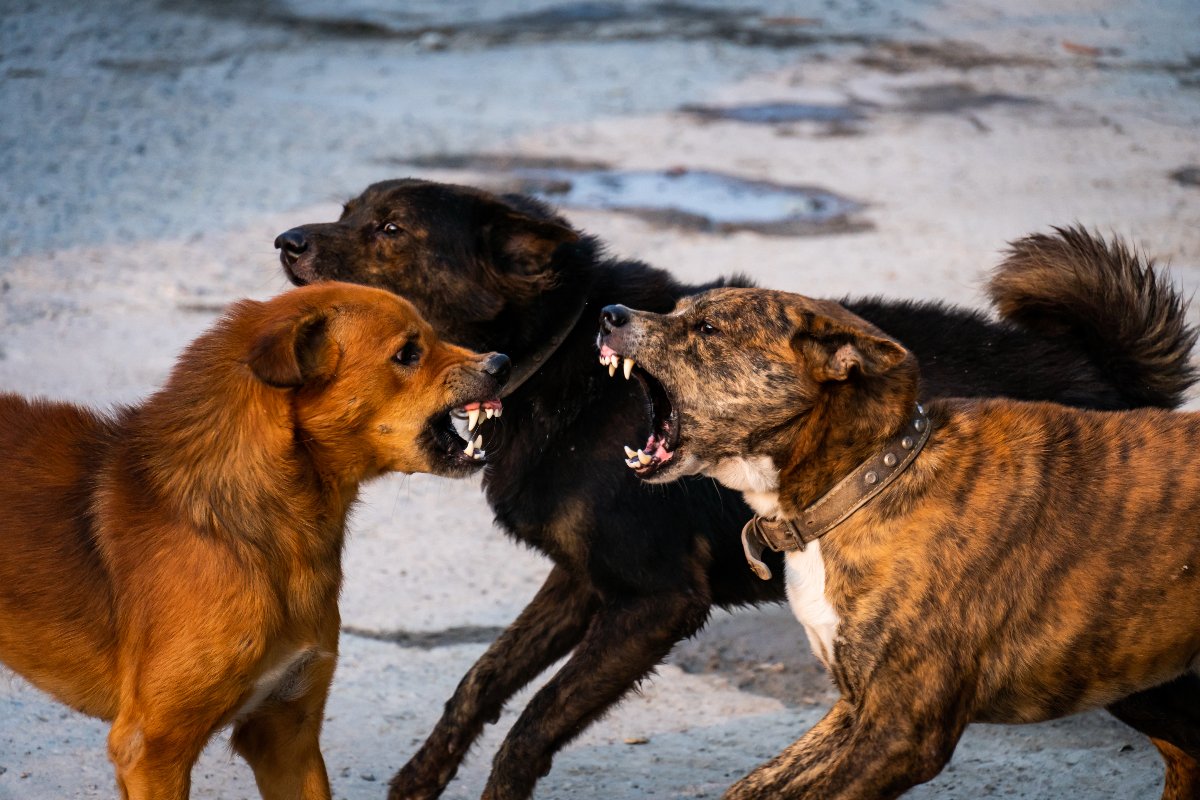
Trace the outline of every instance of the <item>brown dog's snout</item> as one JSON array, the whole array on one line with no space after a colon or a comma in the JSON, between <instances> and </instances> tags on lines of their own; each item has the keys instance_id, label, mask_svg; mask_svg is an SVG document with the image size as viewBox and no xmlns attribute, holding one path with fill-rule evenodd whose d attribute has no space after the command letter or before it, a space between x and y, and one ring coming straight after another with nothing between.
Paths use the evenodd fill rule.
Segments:
<instances>
[{"instance_id":1,"label":"brown dog's snout","mask_svg":"<svg viewBox=\"0 0 1200 800\"><path fill-rule=\"evenodd\" d=\"M495 380L498 388L502 387L506 384L510 374L511 368L511 362L507 355L499 353L493 353L484 361L484 371Z\"/></svg>"},{"instance_id":2,"label":"brown dog's snout","mask_svg":"<svg viewBox=\"0 0 1200 800\"><path fill-rule=\"evenodd\" d=\"M286 264L290 265L295 263L303 253L308 250L309 242L304 232L298 228L293 228L277 236L274 242L275 248L280 250L280 258Z\"/></svg>"},{"instance_id":3,"label":"brown dog's snout","mask_svg":"<svg viewBox=\"0 0 1200 800\"><path fill-rule=\"evenodd\" d=\"M601 328L603 333L607 334L612 332L616 328L625 326L630 321L630 309L619 304L605 306L601 311Z\"/></svg>"}]
</instances>

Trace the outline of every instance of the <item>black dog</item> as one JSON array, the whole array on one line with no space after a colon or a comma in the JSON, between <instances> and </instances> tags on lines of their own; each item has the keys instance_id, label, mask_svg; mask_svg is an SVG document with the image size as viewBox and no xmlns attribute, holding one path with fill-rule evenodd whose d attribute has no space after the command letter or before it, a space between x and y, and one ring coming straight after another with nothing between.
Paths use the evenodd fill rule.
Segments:
<instances>
[{"instance_id":1,"label":"black dog","mask_svg":"<svg viewBox=\"0 0 1200 800\"><path fill-rule=\"evenodd\" d=\"M479 733L515 692L563 655L572 656L526 707L497 753L484 796L493 800L528 797L557 752L659 665L675 644L701 629L713 608L782 601L781 559L769 561L775 580L762 582L745 565L739 535L751 514L738 495L701 478L648 488L623 463L621 443L647 440L652 397L634 381L612 380L597 363L596 332L600 309L611 302L666 313L681 296L719 285L746 285L742 278L688 286L641 262L606 258L600 244L529 198L416 180L378 182L346 205L339 222L295 227L276 238L284 268L295 283L334 279L381 286L409 298L444 337L466 347L507 352L515 363L502 427L491 434L484 490L500 524L512 536L545 552L556 565L532 602L464 677L429 739L392 780L390 798L435 798L444 790ZM1079 230L1022 240L992 283L992 297L1006 322L935 303L850 301L847 307L907 344L924 366L924 396L985 395L1054 400L1092 408L1173 407L1194 378L1186 360L1194 337L1185 324L1183 303L1165 282L1119 247L1109 248ZM1200 709L1200 683L1187 677L1166 688L1138 696L1114 712L1137 728L1179 745L1178 780L1190 776L1200 739L1178 733L1193 730L1187 709Z\"/></svg>"}]
</instances>

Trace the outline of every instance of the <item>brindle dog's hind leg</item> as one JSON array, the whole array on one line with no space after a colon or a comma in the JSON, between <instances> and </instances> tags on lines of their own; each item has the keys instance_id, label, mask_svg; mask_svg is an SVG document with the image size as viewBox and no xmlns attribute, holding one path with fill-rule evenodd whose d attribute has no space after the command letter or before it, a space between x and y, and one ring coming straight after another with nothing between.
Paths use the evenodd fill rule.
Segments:
<instances>
[{"instance_id":1,"label":"brindle dog's hind leg","mask_svg":"<svg viewBox=\"0 0 1200 800\"><path fill-rule=\"evenodd\" d=\"M706 588L695 587L689 592L680 591L608 602L596 613L588 632L567 663L533 698L510 731L496 756L482 800L523 800L531 796L536 780L549 771L554 754L604 713L662 661L677 642L696 633L707 620L711 607Z\"/></svg>"},{"instance_id":2,"label":"brindle dog's hind leg","mask_svg":"<svg viewBox=\"0 0 1200 800\"><path fill-rule=\"evenodd\" d=\"M1135 694L1109 706L1107 710L1118 719L1150 737L1164 759L1166 770L1163 800L1200 800L1200 678L1189 673L1163 685Z\"/></svg>"},{"instance_id":3,"label":"brindle dog's hind leg","mask_svg":"<svg viewBox=\"0 0 1200 800\"><path fill-rule=\"evenodd\" d=\"M435 728L420 749L392 779L388 797L392 800L430 800L439 796L453 777L470 747L485 725L497 719L504 704L513 694L573 648L583 636L595 611L597 601L595 595L579 576L570 574L556 565L531 602L462 679Z\"/></svg>"},{"instance_id":4,"label":"brindle dog's hind leg","mask_svg":"<svg viewBox=\"0 0 1200 800\"><path fill-rule=\"evenodd\" d=\"M955 702L943 703L936 697L922 698L912 685L894 687L892 691L877 693L874 686L860 709L843 697L809 733L727 790L723 800L809 800L845 800L867 798L882 800L897 797L909 788L934 778L949 760L966 724L962 714L955 712Z\"/></svg>"}]
</instances>

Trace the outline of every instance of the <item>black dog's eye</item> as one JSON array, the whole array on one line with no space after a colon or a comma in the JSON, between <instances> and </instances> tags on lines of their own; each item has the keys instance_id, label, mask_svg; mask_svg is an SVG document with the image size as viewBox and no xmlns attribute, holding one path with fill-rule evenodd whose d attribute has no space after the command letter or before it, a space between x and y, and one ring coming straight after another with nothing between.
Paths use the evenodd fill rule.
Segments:
<instances>
[{"instance_id":1,"label":"black dog's eye","mask_svg":"<svg viewBox=\"0 0 1200 800\"><path fill-rule=\"evenodd\" d=\"M381 225L380 230L383 233L390 236L397 236L404 230L394 222L387 222Z\"/></svg>"},{"instance_id":2,"label":"black dog's eye","mask_svg":"<svg viewBox=\"0 0 1200 800\"><path fill-rule=\"evenodd\" d=\"M697 332L705 336L709 336L718 332L718 329L706 320L703 320L695 324L694 329Z\"/></svg>"},{"instance_id":3,"label":"black dog's eye","mask_svg":"<svg viewBox=\"0 0 1200 800\"><path fill-rule=\"evenodd\" d=\"M420 346L415 340L410 340L393 356L393 360L400 365L407 367L415 366L420 360L422 353Z\"/></svg>"}]
</instances>

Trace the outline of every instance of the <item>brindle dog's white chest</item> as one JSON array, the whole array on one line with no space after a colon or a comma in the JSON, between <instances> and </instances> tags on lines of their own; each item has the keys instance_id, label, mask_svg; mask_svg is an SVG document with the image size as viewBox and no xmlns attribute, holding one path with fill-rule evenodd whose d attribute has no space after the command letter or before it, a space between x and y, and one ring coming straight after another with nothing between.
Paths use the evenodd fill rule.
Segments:
<instances>
[{"instance_id":1,"label":"brindle dog's white chest","mask_svg":"<svg viewBox=\"0 0 1200 800\"><path fill-rule=\"evenodd\" d=\"M788 599L794 615L804 628L814 654L828 669L834 665L834 643L841 618L825 596L825 566L818 539L802 550L786 554L785 582ZM707 473L729 488L741 491L747 503L760 516L774 518L779 512L778 489L778 472L768 457L724 459Z\"/></svg>"}]
</instances>

